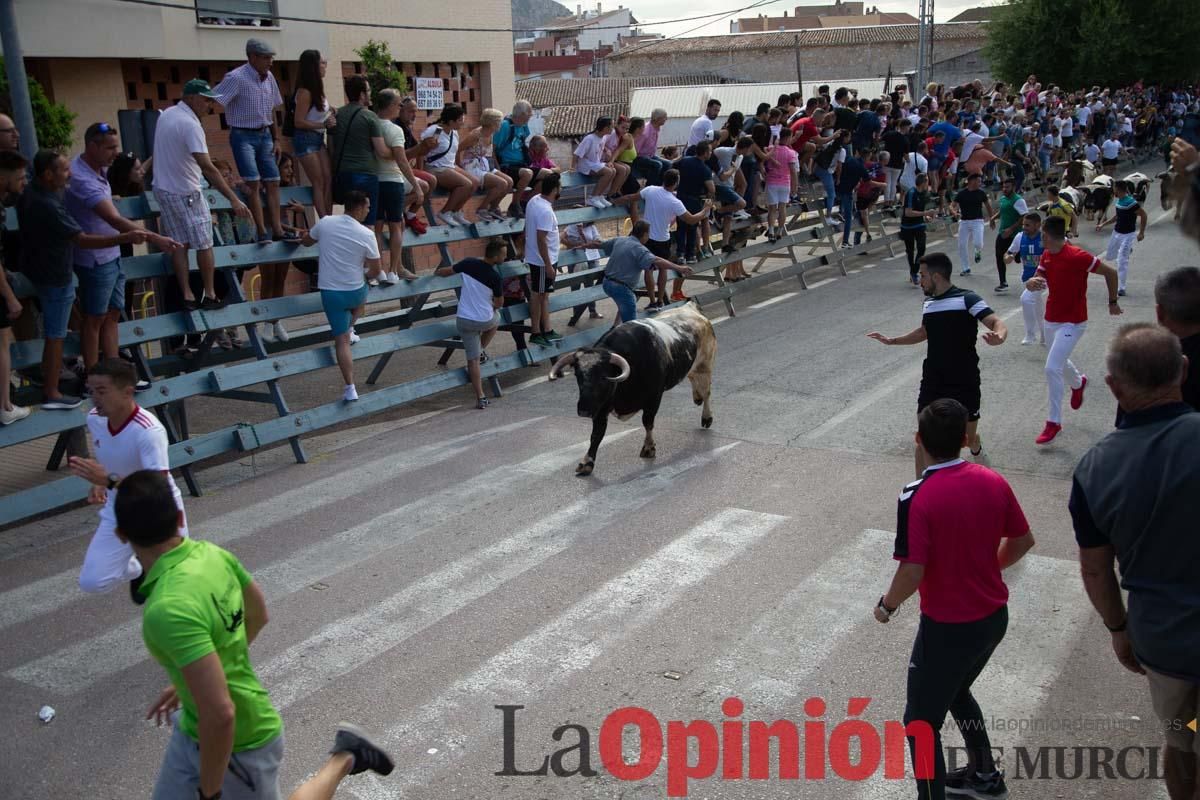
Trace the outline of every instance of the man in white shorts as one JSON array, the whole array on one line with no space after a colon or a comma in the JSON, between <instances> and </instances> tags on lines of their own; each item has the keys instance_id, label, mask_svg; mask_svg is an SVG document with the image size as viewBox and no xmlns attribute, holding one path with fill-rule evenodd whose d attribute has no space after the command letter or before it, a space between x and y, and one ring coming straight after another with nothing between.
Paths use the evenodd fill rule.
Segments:
<instances>
[{"instance_id":1,"label":"man in white shorts","mask_svg":"<svg viewBox=\"0 0 1200 800\"><path fill-rule=\"evenodd\" d=\"M89 593L106 592L120 581L129 581L133 602L140 604L143 598L137 591L143 575L142 566L129 545L120 541L116 535L115 503L121 480L134 472L152 470L164 473L182 516L183 512L182 495L169 473L168 441L165 429L158 419L138 406L133 398L137 379L133 366L121 359L108 359L98 363L89 373L88 382L94 407L87 417L87 429L96 460L72 456L69 461L70 472L92 484L88 499L89 503L102 505L99 524L88 548L79 578L80 589ZM181 527L182 536L188 536L185 518Z\"/></svg>"}]
</instances>

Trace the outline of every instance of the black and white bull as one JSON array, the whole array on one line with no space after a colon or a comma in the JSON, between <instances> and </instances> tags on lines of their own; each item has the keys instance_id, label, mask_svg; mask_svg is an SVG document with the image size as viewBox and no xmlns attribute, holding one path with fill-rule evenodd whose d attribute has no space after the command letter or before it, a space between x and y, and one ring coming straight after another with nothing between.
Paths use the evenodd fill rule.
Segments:
<instances>
[{"instance_id":1,"label":"black and white bull","mask_svg":"<svg viewBox=\"0 0 1200 800\"><path fill-rule=\"evenodd\" d=\"M1139 172L1135 172L1125 176L1124 180L1131 184L1133 188L1132 192L1134 197L1139 203L1144 204L1148 196L1149 188L1151 181L1151 177Z\"/></svg>"},{"instance_id":2,"label":"black and white bull","mask_svg":"<svg viewBox=\"0 0 1200 800\"><path fill-rule=\"evenodd\" d=\"M713 420L711 405L711 381L716 352L716 339L711 323L694 305L688 304L650 318L626 322L610 330L592 347L576 351L558 361L549 375L551 381L558 379L570 368L574 371L579 389L577 412L579 416L593 419L588 455L577 465L576 474L585 477L593 472L598 449L607 429L609 414L625 421L641 411L645 437L640 453L641 458L653 458L657 455L652 429L664 393L686 378L691 382L693 402L702 406L701 425L709 429Z\"/></svg>"},{"instance_id":3,"label":"black and white bull","mask_svg":"<svg viewBox=\"0 0 1200 800\"><path fill-rule=\"evenodd\" d=\"M1085 203L1086 218L1090 220L1096 218L1102 222L1106 217L1113 198L1113 180L1111 176L1105 175L1097 175L1088 187L1089 191Z\"/></svg>"}]
</instances>

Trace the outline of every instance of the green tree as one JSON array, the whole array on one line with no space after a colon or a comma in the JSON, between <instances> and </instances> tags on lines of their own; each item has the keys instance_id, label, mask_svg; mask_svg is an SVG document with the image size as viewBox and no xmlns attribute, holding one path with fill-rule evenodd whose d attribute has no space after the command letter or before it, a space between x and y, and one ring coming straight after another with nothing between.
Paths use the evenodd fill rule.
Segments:
<instances>
[{"instance_id":1,"label":"green tree","mask_svg":"<svg viewBox=\"0 0 1200 800\"><path fill-rule=\"evenodd\" d=\"M368 80L373 94L385 88L393 88L404 92L408 90L408 80L403 73L397 69L386 42L378 42L374 40L368 40L366 44L355 51L361 60L364 69L364 73Z\"/></svg>"},{"instance_id":2,"label":"green tree","mask_svg":"<svg viewBox=\"0 0 1200 800\"><path fill-rule=\"evenodd\" d=\"M28 78L28 85L39 147L49 149L68 150L73 143L75 114L64 105L51 102L38 82L32 78ZM0 111L8 115L12 116L12 105L7 78L2 59L0 57Z\"/></svg>"},{"instance_id":3,"label":"green tree","mask_svg":"<svg viewBox=\"0 0 1200 800\"><path fill-rule=\"evenodd\" d=\"M1117 87L1139 79L1177 83L1200 77L1200 59L1195 58L1194 49L1200 38L1200 16L1195 13L1194 0L1015 0L997 8L988 27L987 55L995 75L1018 88L1029 74L1034 72L1045 87L1055 83L1065 89L1096 85Z\"/></svg>"}]
</instances>

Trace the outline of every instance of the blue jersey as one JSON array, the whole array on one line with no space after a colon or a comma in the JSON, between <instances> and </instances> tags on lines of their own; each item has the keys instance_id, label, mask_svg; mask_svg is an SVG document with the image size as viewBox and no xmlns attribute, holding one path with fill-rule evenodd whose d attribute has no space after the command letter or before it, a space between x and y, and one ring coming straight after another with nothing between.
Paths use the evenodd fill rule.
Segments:
<instances>
[{"instance_id":1,"label":"blue jersey","mask_svg":"<svg viewBox=\"0 0 1200 800\"><path fill-rule=\"evenodd\" d=\"M1028 281L1036 273L1043 251L1042 237L1040 231L1035 237L1029 237L1022 231L1015 239L1007 252L1020 255L1022 266L1022 282Z\"/></svg>"}]
</instances>

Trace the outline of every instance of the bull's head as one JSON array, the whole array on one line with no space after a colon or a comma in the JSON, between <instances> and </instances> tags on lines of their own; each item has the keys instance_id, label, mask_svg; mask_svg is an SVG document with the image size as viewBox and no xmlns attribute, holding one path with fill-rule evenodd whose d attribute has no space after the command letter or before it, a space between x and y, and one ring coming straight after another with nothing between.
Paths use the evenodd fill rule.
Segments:
<instances>
[{"instance_id":1,"label":"bull's head","mask_svg":"<svg viewBox=\"0 0 1200 800\"><path fill-rule=\"evenodd\" d=\"M548 377L552 381L562 378L568 368L574 371L579 389L577 411L580 417L592 418L597 412L607 413L618 383L628 380L631 372L630 364L622 356L605 349L584 349L559 359Z\"/></svg>"}]
</instances>

